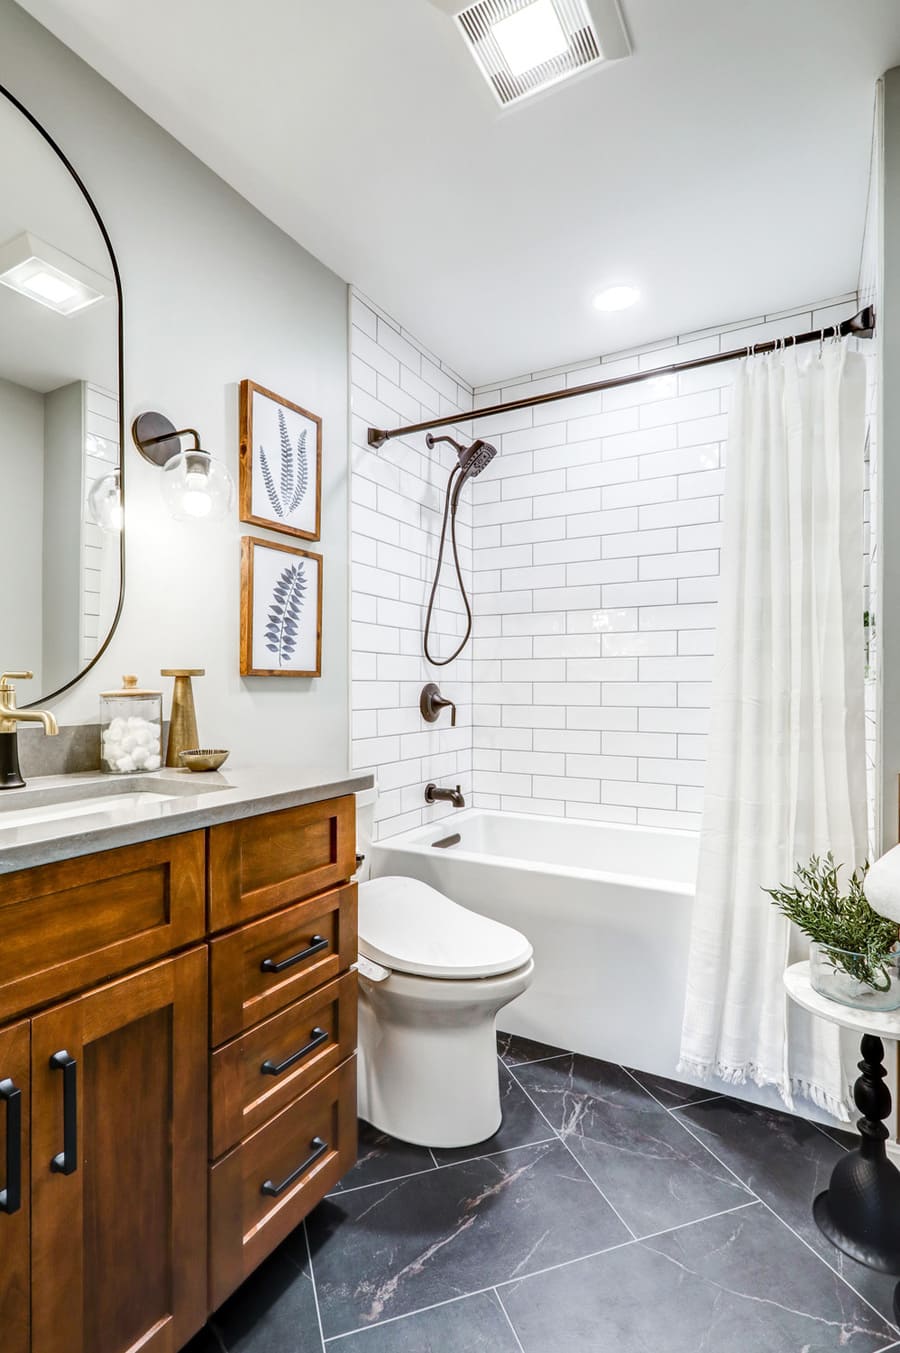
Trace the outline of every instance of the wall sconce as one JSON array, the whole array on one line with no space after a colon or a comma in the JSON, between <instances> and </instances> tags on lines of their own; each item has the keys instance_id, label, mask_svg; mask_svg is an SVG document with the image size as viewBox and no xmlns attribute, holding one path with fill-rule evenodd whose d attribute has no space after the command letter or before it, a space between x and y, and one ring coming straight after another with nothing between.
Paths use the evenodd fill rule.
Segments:
<instances>
[{"instance_id":1,"label":"wall sconce","mask_svg":"<svg viewBox=\"0 0 900 1353\"><path fill-rule=\"evenodd\" d=\"M124 516L119 471L114 471L95 481L88 494L88 508L93 521L105 531L111 534L117 534L122 531Z\"/></svg>"},{"instance_id":2,"label":"wall sconce","mask_svg":"<svg viewBox=\"0 0 900 1353\"><path fill-rule=\"evenodd\" d=\"M132 434L136 447L145 459L163 470L161 493L170 513L178 521L219 521L224 519L232 506L234 495L233 481L226 468L201 447L198 432L191 428L177 430L169 419L156 411L139 414L132 426ZM182 449L182 437L192 437L194 444L192 449Z\"/></svg>"}]
</instances>

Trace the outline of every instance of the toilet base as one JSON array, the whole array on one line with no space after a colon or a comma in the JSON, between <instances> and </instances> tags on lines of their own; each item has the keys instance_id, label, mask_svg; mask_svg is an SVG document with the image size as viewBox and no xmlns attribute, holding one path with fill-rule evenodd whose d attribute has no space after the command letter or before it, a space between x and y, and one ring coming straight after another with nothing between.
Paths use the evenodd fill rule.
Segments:
<instances>
[{"instance_id":1,"label":"toilet base","mask_svg":"<svg viewBox=\"0 0 900 1353\"><path fill-rule=\"evenodd\" d=\"M499 1066L496 1049L496 1019L498 1012L530 985L534 962L530 961L511 973L486 979L442 980L392 972L387 981L377 983L360 976L358 1076L358 1114L382 1132L419 1146L448 1149L472 1146L492 1136L500 1126Z\"/></svg>"}]
</instances>

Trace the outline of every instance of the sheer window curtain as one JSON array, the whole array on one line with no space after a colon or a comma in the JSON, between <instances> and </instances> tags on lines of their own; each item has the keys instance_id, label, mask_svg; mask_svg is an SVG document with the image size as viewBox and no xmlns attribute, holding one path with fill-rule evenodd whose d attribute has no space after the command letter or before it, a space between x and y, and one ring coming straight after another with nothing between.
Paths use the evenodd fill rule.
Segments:
<instances>
[{"instance_id":1,"label":"sheer window curtain","mask_svg":"<svg viewBox=\"0 0 900 1353\"><path fill-rule=\"evenodd\" d=\"M845 341L748 358L738 365L728 444L720 595L705 799L680 1064L685 1073L777 1087L788 1106L797 1094L847 1121L853 1050L842 1053L840 1031L787 1003L782 984L783 967L807 954L807 942L772 905L762 888L789 881L796 863L829 850L850 869L865 859L867 834L864 709L863 530L866 359Z\"/></svg>"}]
</instances>

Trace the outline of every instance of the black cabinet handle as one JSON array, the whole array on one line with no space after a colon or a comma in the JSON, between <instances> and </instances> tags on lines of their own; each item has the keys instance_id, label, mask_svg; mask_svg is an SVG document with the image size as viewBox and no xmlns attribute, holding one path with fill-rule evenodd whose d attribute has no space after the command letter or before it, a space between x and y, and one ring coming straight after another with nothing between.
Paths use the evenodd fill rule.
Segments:
<instances>
[{"instance_id":1,"label":"black cabinet handle","mask_svg":"<svg viewBox=\"0 0 900 1353\"><path fill-rule=\"evenodd\" d=\"M6 1187L0 1191L0 1212L11 1214L17 1212L21 1205L22 1146L22 1113L21 1090L15 1086L11 1079L0 1080L0 1099L6 1103Z\"/></svg>"},{"instance_id":2,"label":"black cabinet handle","mask_svg":"<svg viewBox=\"0 0 900 1353\"><path fill-rule=\"evenodd\" d=\"M328 1150L328 1143L319 1137L314 1137L310 1144L313 1149L310 1155L289 1175L280 1184L276 1185L270 1180L266 1180L261 1187L261 1191L265 1196L278 1197L302 1176L318 1158Z\"/></svg>"},{"instance_id":3,"label":"black cabinet handle","mask_svg":"<svg viewBox=\"0 0 900 1353\"><path fill-rule=\"evenodd\" d=\"M303 961L314 954L328 947L329 941L320 935L316 934L311 937L309 946L303 950L279 962L267 957L261 963L261 971L269 973L279 973Z\"/></svg>"},{"instance_id":4,"label":"black cabinet handle","mask_svg":"<svg viewBox=\"0 0 900 1353\"><path fill-rule=\"evenodd\" d=\"M327 1030L316 1027L311 1030L311 1038L308 1043L280 1063L274 1063L268 1059L260 1067L261 1074L278 1076L290 1068L329 1038L329 1034Z\"/></svg>"},{"instance_id":5,"label":"black cabinet handle","mask_svg":"<svg viewBox=\"0 0 900 1353\"><path fill-rule=\"evenodd\" d=\"M63 1150L51 1159L50 1168L52 1172L70 1175L77 1170L77 1061L64 1049L50 1057L50 1069L62 1071L63 1077L64 1136Z\"/></svg>"}]
</instances>

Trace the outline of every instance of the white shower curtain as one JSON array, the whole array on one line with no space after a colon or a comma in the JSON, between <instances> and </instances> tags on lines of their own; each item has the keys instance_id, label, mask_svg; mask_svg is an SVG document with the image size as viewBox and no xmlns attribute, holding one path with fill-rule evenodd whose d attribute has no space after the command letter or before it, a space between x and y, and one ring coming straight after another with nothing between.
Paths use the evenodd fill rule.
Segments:
<instances>
[{"instance_id":1,"label":"white shower curtain","mask_svg":"<svg viewBox=\"0 0 900 1353\"><path fill-rule=\"evenodd\" d=\"M791 349L741 361L736 378L727 454L721 580L705 799L680 1064L686 1073L776 1086L789 1106L797 1093L846 1121L849 1075L842 1068L840 1031L787 1003L781 979L785 965L807 955L808 942L778 912L762 889L791 881L795 863L830 849L849 869L865 860L867 826L864 729L863 534L865 359L845 342L827 342L822 352Z\"/></svg>"}]
</instances>

